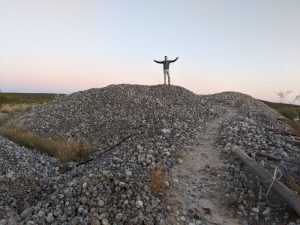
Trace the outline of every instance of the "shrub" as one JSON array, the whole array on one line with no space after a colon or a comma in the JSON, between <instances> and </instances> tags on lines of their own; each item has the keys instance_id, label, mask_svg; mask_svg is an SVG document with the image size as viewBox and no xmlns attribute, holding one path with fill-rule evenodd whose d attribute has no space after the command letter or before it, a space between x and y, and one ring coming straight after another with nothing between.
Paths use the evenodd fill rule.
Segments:
<instances>
[{"instance_id":1,"label":"shrub","mask_svg":"<svg viewBox=\"0 0 300 225\"><path fill-rule=\"evenodd\" d=\"M91 146L86 142L82 140L78 140L68 141L61 140L59 141L51 141L54 143L56 154L55 156L63 163L65 162L72 161L81 162L86 160L90 158L89 157L91 152Z\"/></svg>"},{"instance_id":2,"label":"shrub","mask_svg":"<svg viewBox=\"0 0 300 225\"><path fill-rule=\"evenodd\" d=\"M156 167L158 168L155 168L151 171L149 179L149 186L152 193L153 194L156 196L157 196L162 192L164 191L166 182L166 174L164 169L160 167Z\"/></svg>"}]
</instances>

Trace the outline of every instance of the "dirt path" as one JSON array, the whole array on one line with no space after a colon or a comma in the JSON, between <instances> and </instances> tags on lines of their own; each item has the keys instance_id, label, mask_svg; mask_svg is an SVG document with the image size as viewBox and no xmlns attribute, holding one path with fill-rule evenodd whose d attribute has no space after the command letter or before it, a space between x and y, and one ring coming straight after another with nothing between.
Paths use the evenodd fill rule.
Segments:
<instances>
[{"instance_id":1,"label":"dirt path","mask_svg":"<svg viewBox=\"0 0 300 225\"><path fill-rule=\"evenodd\" d=\"M169 200L171 199L173 211L177 212L177 217L180 222L175 222L178 224L203 224L236 225L241 224L238 219L235 219L233 215L233 209L229 209L224 206L224 200L222 195L224 168L224 163L221 150L217 149L216 144L220 127L223 122L233 118L238 112L230 108L226 108L226 112L222 117L208 123L204 132L200 134L200 145L187 148L181 162L174 167L172 171L173 188L170 192Z\"/></svg>"}]
</instances>

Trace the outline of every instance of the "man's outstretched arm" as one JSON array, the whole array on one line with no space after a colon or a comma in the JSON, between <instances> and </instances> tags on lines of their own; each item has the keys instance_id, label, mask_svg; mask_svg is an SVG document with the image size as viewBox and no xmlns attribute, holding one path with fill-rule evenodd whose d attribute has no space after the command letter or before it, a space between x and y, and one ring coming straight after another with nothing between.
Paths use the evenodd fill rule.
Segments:
<instances>
[{"instance_id":1,"label":"man's outstretched arm","mask_svg":"<svg viewBox=\"0 0 300 225\"><path fill-rule=\"evenodd\" d=\"M176 61L178 61L176 60L180 57L176 57L176 59L169 61L172 63Z\"/></svg>"},{"instance_id":2,"label":"man's outstretched arm","mask_svg":"<svg viewBox=\"0 0 300 225\"><path fill-rule=\"evenodd\" d=\"M162 64L163 62L164 61L160 61L154 60L154 62Z\"/></svg>"}]
</instances>

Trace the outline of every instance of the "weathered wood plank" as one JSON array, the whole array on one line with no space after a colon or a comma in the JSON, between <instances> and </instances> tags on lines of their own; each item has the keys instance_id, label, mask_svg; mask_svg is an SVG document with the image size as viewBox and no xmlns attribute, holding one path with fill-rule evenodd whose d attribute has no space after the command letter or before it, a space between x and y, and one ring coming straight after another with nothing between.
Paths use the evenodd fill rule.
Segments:
<instances>
[{"instance_id":1,"label":"weathered wood plank","mask_svg":"<svg viewBox=\"0 0 300 225\"><path fill-rule=\"evenodd\" d=\"M290 207L300 216L300 198L295 192L290 189L280 181L275 179L273 184L273 188L276 193L286 202L287 202ZM249 156L237 146L233 146L232 151L235 155L237 155L240 160L242 161L255 172L260 179L265 180L271 180L273 177L270 173Z\"/></svg>"}]
</instances>

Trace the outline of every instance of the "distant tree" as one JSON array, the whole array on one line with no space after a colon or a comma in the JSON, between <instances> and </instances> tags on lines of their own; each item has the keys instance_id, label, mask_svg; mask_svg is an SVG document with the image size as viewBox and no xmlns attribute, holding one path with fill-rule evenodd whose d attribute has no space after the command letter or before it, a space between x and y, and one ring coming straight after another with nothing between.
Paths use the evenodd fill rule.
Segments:
<instances>
[{"instance_id":1,"label":"distant tree","mask_svg":"<svg viewBox=\"0 0 300 225\"><path fill-rule=\"evenodd\" d=\"M280 99L280 103L283 103L284 99L291 93L294 91L288 90L287 91L283 91L275 92L275 93Z\"/></svg>"}]
</instances>

